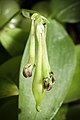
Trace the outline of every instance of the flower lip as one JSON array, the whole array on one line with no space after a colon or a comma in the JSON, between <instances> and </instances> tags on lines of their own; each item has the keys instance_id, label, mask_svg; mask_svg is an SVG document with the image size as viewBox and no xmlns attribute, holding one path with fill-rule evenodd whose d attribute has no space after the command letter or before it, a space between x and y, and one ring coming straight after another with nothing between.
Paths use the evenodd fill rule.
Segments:
<instances>
[{"instance_id":1,"label":"flower lip","mask_svg":"<svg viewBox=\"0 0 80 120\"><path fill-rule=\"evenodd\" d=\"M51 79L52 79L52 83L55 83L55 80L53 76L55 74L51 71L49 74Z\"/></svg>"},{"instance_id":2,"label":"flower lip","mask_svg":"<svg viewBox=\"0 0 80 120\"><path fill-rule=\"evenodd\" d=\"M46 89L48 91L52 89L52 85L48 83L48 85Z\"/></svg>"},{"instance_id":3,"label":"flower lip","mask_svg":"<svg viewBox=\"0 0 80 120\"><path fill-rule=\"evenodd\" d=\"M47 91L51 90L52 86L52 82L51 78L47 77L42 79L44 79L44 89L48 90Z\"/></svg>"},{"instance_id":4,"label":"flower lip","mask_svg":"<svg viewBox=\"0 0 80 120\"><path fill-rule=\"evenodd\" d=\"M44 85L44 89L46 89L48 91L52 89L52 86L54 82L55 84L55 80L53 76L53 72L51 72L49 73L50 77L47 77L43 78L44 83L43 81L44 84L43 87Z\"/></svg>"},{"instance_id":5,"label":"flower lip","mask_svg":"<svg viewBox=\"0 0 80 120\"><path fill-rule=\"evenodd\" d=\"M27 77L31 77L32 75L33 65L32 64L28 64L24 67L23 72L23 76L27 78Z\"/></svg>"},{"instance_id":6,"label":"flower lip","mask_svg":"<svg viewBox=\"0 0 80 120\"><path fill-rule=\"evenodd\" d=\"M27 77L31 77L32 75L32 73L31 72L27 70L23 70L23 76L27 78Z\"/></svg>"}]
</instances>

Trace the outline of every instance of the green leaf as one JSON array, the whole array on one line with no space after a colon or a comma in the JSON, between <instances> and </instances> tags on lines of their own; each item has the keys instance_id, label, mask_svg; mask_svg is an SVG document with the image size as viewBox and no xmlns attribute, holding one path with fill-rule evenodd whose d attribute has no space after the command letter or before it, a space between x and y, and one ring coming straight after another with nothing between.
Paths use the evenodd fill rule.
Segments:
<instances>
[{"instance_id":1,"label":"green leaf","mask_svg":"<svg viewBox=\"0 0 80 120\"><path fill-rule=\"evenodd\" d=\"M18 87L15 85L19 83L18 82L19 69L21 57L16 57L6 62L0 66L0 98L6 97L9 96L18 95Z\"/></svg>"},{"instance_id":2,"label":"green leaf","mask_svg":"<svg viewBox=\"0 0 80 120\"><path fill-rule=\"evenodd\" d=\"M50 10L50 2L46 1L42 1L38 2L32 6L32 9L39 12L41 14L46 17L48 17L51 11ZM44 6L45 6L45 7L44 8Z\"/></svg>"},{"instance_id":3,"label":"green leaf","mask_svg":"<svg viewBox=\"0 0 80 120\"><path fill-rule=\"evenodd\" d=\"M74 105L74 104L70 106L64 105L62 105L58 112L54 118L54 119L51 120L79 120L80 118L80 105L76 105L78 104Z\"/></svg>"},{"instance_id":4,"label":"green leaf","mask_svg":"<svg viewBox=\"0 0 80 120\"><path fill-rule=\"evenodd\" d=\"M0 25L1 29L8 21L9 23L9 21L11 18L12 17L20 10L19 6L16 1L12 0L0 0Z\"/></svg>"},{"instance_id":5,"label":"green leaf","mask_svg":"<svg viewBox=\"0 0 80 120\"><path fill-rule=\"evenodd\" d=\"M74 1L76 0L51 0L51 6L52 12L51 16L54 17L62 22L69 22L73 23L78 22L80 21L80 1L78 0Z\"/></svg>"},{"instance_id":6,"label":"green leaf","mask_svg":"<svg viewBox=\"0 0 80 120\"><path fill-rule=\"evenodd\" d=\"M11 57L8 53L3 47L0 43L0 65L10 58Z\"/></svg>"},{"instance_id":7,"label":"green leaf","mask_svg":"<svg viewBox=\"0 0 80 120\"><path fill-rule=\"evenodd\" d=\"M54 119L51 120L65 120L66 118L66 116L68 109L67 105L62 105L61 107L55 116Z\"/></svg>"},{"instance_id":8,"label":"green leaf","mask_svg":"<svg viewBox=\"0 0 80 120\"><path fill-rule=\"evenodd\" d=\"M29 34L31 25L31 19L27 18L25 18L21 21L21 25L20 23L19 27L24 30L27 34Z\"/></svg>"},{"instance_id":9,"label":"green leaf","mask_svg":"<svg viewBox=\"0 0 80 120\"><path fill-rule=\"evenodd\" d=\"M74 105L69 107L66 117L66 120L79 120L80 118L80 104L76 105Z\"/></svg>"},{"instance_id":10,"label":"green leaf","mask_svg":"<svg viewBox=\"0 0 80 120\"><path fill-rule=\"evenodd\" d=\"M2 98L10 96L18 95L18 89L15 83L11 80L8 80L10 79L3 77L5 78L1 78L0 76L0 98Z\"/></svg>"},{"instance_id":11,"label":"green leaf","mask_svg":"<svg viewBox=\"0 0 80 120\"><path fill-rule=\"evenodd\" d=\"M75 71L73 76L71 85L68 93L64 102L68 102L73 101L79 99L80 99L80 83L79 85L80 81L80 45L79 45L75 47L76 53L76 66Z\"/></svg>"},{"instance_id":12,"label":"green leaf","mask_svg":"<svg viewBox=\"0 0 80 120\"><path fill-rule=\"evenodd\" d=\"M6 50L11 54L9 55L16 56L14 55L19 55L23 52L25 44L27 37L27 33L22 30L18 28L12 28L14 29L6 28L0 33L0 37L1 43Z\"/></svg>"},{"instance_id":13,"label":"green leaf","mask_svg":"<svg viewBox=\"0 0 80 120\"><path fill-rule=\"evenodd\" d=\"M17 101L17 97L11 97L13 98L8 98L8 100L6 100L4 104L0 107L0 119L3 120L17 120L18 112Z\"/></svg>"},{"instance_id":14,"label":"green leaf","mask_svg":"<svg viewBox=\"0 0 80 120\"><path fill-rule=\"evenodd\" d=\"M19 95L19 108L20 108L22 112L19 115L19 120L26 120L24 119L33 120L48 120L53 118L61 105L62 104L65 97L67 93L67 91L71 83L71 81L73 74L75 66L75 51L74 46L71 39L68 35L65 30L62 26L61 24L54 20L52 20L49 25L48 27L47 36L47 41L48 51L50 63L51 67L52 65L52 70L54 73L54 77L56 81L56 82L53 87L51 91L47 92L45 92L45 95L42 102L41 107L42 111L41 112L37 112L35 106L35 101L32 92L32 81L33 77L31 78L24 78L22 74L23 68L27 62L28 56L28 50L29 46L27 43L26 45L22 60L21 65L20 72Z\"/></svg>"},{"instance_id":15,"label":"green leaf","mask_svg":"<svg viewBox=\"0 0 80 120\"><path fill-rule=\"evenodd\" d=\"M73 104L72 106L62 105L61 107L55 116L54 119L51 120L79 120L80 116L80 105L75 105Z\"/></svg>"}]
</instances>

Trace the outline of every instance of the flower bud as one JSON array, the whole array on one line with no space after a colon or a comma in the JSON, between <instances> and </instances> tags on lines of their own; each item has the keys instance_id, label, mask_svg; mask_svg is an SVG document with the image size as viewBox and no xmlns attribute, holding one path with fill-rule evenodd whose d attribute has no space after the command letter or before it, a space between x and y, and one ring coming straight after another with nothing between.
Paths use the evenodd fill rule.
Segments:
<instances>
[{"instance_id":1,"label":"flower bud","mask_svg":"<svg viewBox=\"0 0 80 120\"><path fill-rule=\"evenodd\" d=\"M23 69L23 73L24 77L27 77L25 78L30 77L32 76L32 72L34 67L35 57L35 22L33 18L32 21L32 22L30 34L28 39L30 43L29 56L28 63L27 64Z\"/></svg>"}]
</instances>

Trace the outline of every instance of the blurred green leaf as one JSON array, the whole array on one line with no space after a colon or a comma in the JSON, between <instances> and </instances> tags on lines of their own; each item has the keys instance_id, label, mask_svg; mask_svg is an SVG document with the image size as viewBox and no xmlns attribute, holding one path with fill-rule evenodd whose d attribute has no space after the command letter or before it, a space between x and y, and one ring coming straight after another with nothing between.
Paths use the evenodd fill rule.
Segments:
<instances>
[{"instance_id":1,"label":"blurred green leaf","mask_svg":"<svg viewBox=\"0 0 80 120\"><path fill-rule=\"evenodd\" d=\"M69 105L62 105L61 107L55 116L54 119L51 120L79 120L80 118L80 105L76 104L75 106L74 104L72 105L67 106Z\"/></svg>"},{"instance_id":2,"label":"blurred green leaf","mask_svg":"<svg viewBox=\"0 0 80 120\"><path fill-rule=\"evenodd\" d=\"M6 97L9 96L18 95L18 89L16 85L17 84L18 86L18 81L19 69L21 57L19 56L14 58L13 58L6 62L0 66L0 98Z\"/></svg>"},{"instance_id":3,"label":"blurred green leaf","mask_svg":"<svg viewBox=\"0 0 80 120\"><path fill-rule=\"evenodd\" d=\"M8 26L10 28L14 28L19 27L19 26L21 23L23 19L23 16L20 14L17 15L10 20L9 23L5 26Z\"/></svg>"},{"instance_id":4,"label":"blurred green leaf","mask_svg":"<svg viewBox=\"0 0 80 120\"><path fill-rule=\"evenodd\" d=\"M19 55L23 52L24 48L27 38L27 36L28 36L26 32L21 29L17 28L9 29L11 28L6 28L0 33L0 37L1 43L6 50L11 54L9 55L16 56L14 55Z\"/></svg>"},{"instance_id":5,"label":"blurred green leaf","mask_svg":"<svg viewBox=\"0 0 80 120\"><path fill-rule=\"evenodd\" d=\"M62 105L61 107L55 116L54 119L51 120L66 120L66 116L68 109L67 105Z\"/></svg>"},{"instance_id":6,"label":"blurred green leaf","mask_svg":"<svg viewBox=\"0 0 80 120\"><path fill-rule=\"evenodd\" d=\"M37 112L35 106L35 101L32 92L32 78L29 78L25 79L22 74L23 68L26 63L27 63L28 55L29 44L26 44L25 50L23 56L21 64L20 72L19 95L19 108L20 108L22 112L19 115L19 120L26 120L24 119L33 120L48 120L53 118L63 102L64 99L66 95L68 88L70 87L71 81L73 74L76 62L75 61L75 51L74 46L71 39L68 35L65 30L62 26L61 24L54 20L52 20L49 25L48 27L47 36L47 41L48 51L50 63L52 67L52 69L54 73L54 77L56 81L56 82L53 87L51 91L47 92L45 92L45 95L43 100L41 106L42 111L41 112Z\"/></svg>"},{"instance_id":7,"label":"blurred green leaf","mask_svg":"<svg viewBox=\"0 0 80 120\"><path fill-rule=\"evenodd\" d=\"M3 63L11 57L8 52L4 49L2 45L0 43L0 65Z\"/></svg>"},{"instance_id":8,"label":"blurred green leaf","mask_svg":"<svg viewBox=\"0 0 80 120\"><path fill-rule=\"evenodd\" d=\"M27 18L24 18L21 22L21 24L19 24L19 27L23 30L29 34L31 25L31 20Z\"/></svg>"},{"instance_id":9,"label":"blurred green leaf","mask_svg":"<svg viewBox=\"0 0 80 120\"><path fill-rule=\"evenodd\" d=\"M18 116L18 111L17 100L18 102L17 97L11 97L13 98L8 98L8 102L7 100L0 108L0 119L3 120L17 120Z\"/></svg>"},{"instance_id":10,"label":"blurred green leaf","mask_svg":"<svg viewBox=\"0 0 80 120\"><path fill-rule=\"evenodd\" d=\"M80 120L80 104L72 106L69 107L66 117L66 120Z\"/></svg>"},{"instance_id":11,"label":"blurred green leaf","mask_svg":"<svg viewBox=\"0 0 80 120\"><path fill-rule=\"evenodd\" d=\"M16 1L12 0L0 0L0 27L3 27L5 23L7 23L13 15L17 13L20 9L19 6Z\"/></svg>"},{"instance_id":12,"label":"blurred green leaf","mask_svg":"<svg viewBox=\"0 0 80 120\"><path fill-rule=\"evenodd\" d=\"M32 8L33 10L38 11L38 12L46 17L48 17L49 16L51 11L50 10L50 2L46 1L42 1L38 2L32 6Z\"/></svg>"},{"instance_id":13,"label":"blurred green leaf","mask_svg":"<svg viewBox=\"0 0 80 120\"><path fill-rule=\"evenodd\" d=\"M61 21L62 22L69 22L73 23L78 22L80 21L80 1L78 0L51 0L51 6L52 12L51 16Z\"/></svg>"},{"instance_id":14,"label":"blurred green leaf","mask_svg":"<svg viewBox=\"0 0 80 120\"><path fill-rule=\"evenodd\" d=\"M75 47L76 53L76 63L77 61L75 71L73 76L71 85L68 93L64 102L68 102L73 101L79 99L80 99L80 83L79 85L80 81L80 45L79 45Z\"/></svg>"},{"instance_id":15,"label":"blurred green leaf","mask_svg":"<svg viewBox=\"0 0 80 120\"><path fill-rule=\"evenodd\" d=\"M2 98L10 96L18 95L19 91L18 93L18 89L16 85L11 79L7 78L3 77L5 78L1 78L0 76L0 98Z\"/></svg>"}]
</instances>

